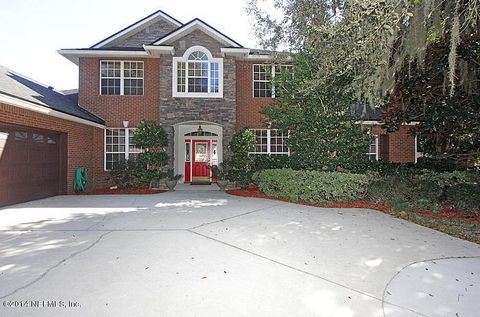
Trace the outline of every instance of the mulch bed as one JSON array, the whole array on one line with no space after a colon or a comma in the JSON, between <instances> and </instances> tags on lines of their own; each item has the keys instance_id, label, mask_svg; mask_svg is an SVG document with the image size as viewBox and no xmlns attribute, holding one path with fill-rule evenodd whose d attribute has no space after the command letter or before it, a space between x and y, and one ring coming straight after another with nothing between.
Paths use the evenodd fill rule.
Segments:
<instances>
[{"instance_id":1,"label":"mulch bed","mask_svg":"<svg viewBox=\"0 0 480 317\"><path fill-rule=\"evenodd\" d=\"M298 201L297 203L310 206L329 208L364 208L377 210L392 215L396 214L390 207L385 204L365 201L347 202L316 204L306 201ZM456 211L446 207L444 211L440 213L434 213L430 211L419 211L414 213L416 213L426 217L437 219L452 219L473 222L480 223L480 211ZM269 199L278 200L286 202L293 202L288 199L281 198L263 193L255 186L251 185L248 189L237 189L227 190L227 193L237 196Z\"/></svg>"},{"instance_id":2,"label":"mulch bed","mask_svg":"<svg viewBox=\"0 0 480 317\"><path fill-rule=\"evenodd\" d=\"M433 213L430 211L423 211L420 213L424 216L437 219L453 219L465 221L475 222L480 224L480 211L444 211L440 213Z\"/></svg>"},{"instance_id":3,"label":"mulch bed","mask_svg":"<svg viewBox=\"0 0 480 317\"><path fill-rule=\"evenodd\" d=\"M117 194L117 195L121 194L122 195L131 194L140 195L157 194L162 193L168 191L168 190L155 189L145 188L120 189L101 188L88 193L84 193L87 195L113 195Z\"/></svg>"},{"instance_id":4,"label":"mulch bed","mask_svg":"<svg viewBox=\"0 0 480 317\"><path fill-rule=\"evenodd\" d=\"M246 197L262 198L267 199L279 200L287 202L292 202L288 199L286 199L274 196L268 195L262 192L256 187L252 185L251 185L246 189L234 189L226 190L227 193L232 195Z\"/></svg>"}]
</instances>

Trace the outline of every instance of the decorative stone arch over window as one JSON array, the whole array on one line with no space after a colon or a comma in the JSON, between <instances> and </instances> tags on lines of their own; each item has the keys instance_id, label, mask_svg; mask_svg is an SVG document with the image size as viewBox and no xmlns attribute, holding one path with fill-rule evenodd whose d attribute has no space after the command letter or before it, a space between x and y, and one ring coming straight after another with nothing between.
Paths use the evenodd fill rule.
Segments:
<instances>
[{"instance_id":1,"label":"decorative stone arch over window","mask_svg":"<svg viewBox=\"0 0 480 317\"><path fill-rule=\"evenodd\" d=\"M173 57L172 90L172 97L208 98L223 98L223 58L214 58L209 50L201 46L193 46L186 50L182 57Z\"/></svg>"}]
</instances>

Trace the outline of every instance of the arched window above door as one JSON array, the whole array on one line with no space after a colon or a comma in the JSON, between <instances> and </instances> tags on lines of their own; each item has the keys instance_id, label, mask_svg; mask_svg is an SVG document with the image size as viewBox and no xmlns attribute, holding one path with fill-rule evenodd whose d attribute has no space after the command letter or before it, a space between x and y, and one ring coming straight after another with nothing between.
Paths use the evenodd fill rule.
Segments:
<instances>
[{"instance_id":1,"label":"arched window above door","mask_svg":"<svg viewBox=\"0 0 480 317\"><path fill-rule=\"evenodd\" d=\"M202 132L195 131L195 132L186 133L184 136L218 136L218 134L211 132L206 131Z\"/></svg>"},{"instance_id":2,"label":"arched window above door","mask_svg":"<svg viewBox=\"0 0 480 317\"><path fill-rule=\"evenodd\" d=\"M201 46L193 46L187 50L182 57L173 57L173 78L172 93L173 97L189 97L212 98L219 98L223 97L223 59L213 57L209 50Z\"/></svg>"}]
</instances>

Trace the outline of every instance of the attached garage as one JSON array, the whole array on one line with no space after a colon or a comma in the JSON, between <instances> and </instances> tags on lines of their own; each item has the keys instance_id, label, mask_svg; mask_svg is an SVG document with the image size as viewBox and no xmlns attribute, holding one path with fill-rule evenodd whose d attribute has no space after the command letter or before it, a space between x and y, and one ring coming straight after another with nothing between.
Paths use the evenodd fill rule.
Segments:
<instances>
[{"instance_id":1,"label":"attached garage","mask_svg":"<svg viewBox=\"0 0 480 317\"><path fill-rule=\"evenodd\" d=\"M0 207L61 194L72 194L74 174L77 167L86 167L91 175L87 187L94 188L97 184L93 183L103 171L101 160L103 153L103 133L105 126L104 121L78 106L75 93L69 94L57 91L50 87L37 83L0 65Z\"/></svg>"},{"instance_id":2,"label":"attached garage","mask_svg":"<svg viewBox=\"0 0 480 317\"><path fill-rule=\"evenodd\" d=\"M61 133L53 131L35 129L19 126L10 126L0 125L0 206L12 204L34 199L43 198L66 193L66 155L64 138Z\"/></svg>"}]
</instances>

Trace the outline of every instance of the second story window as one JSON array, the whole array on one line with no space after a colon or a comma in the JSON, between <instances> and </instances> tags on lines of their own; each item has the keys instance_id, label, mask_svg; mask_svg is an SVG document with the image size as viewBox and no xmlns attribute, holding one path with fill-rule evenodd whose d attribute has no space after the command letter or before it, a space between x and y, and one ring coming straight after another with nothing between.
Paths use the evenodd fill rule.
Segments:
<instances>
[{"instance_id":1,"label":"second story window","mask_svg":"<svg viewBox=\"0 0 480 317\"><path fill-rule=\"evenodd\" d=\"M272 65L253 65L253 81L254 97L272 97Z\"/></svg>"},{"instance_id":2,"label":"second story window","mask_svg":"<svg viewBox=\"0 0 480 317\"><path fill-rule=\"evenodd\" d=\"M100 91L101 95L143 95L144 91L144 66L143 62L137 61L100 61Z\"/></svg>"},{"instance_id":3,"label":"second story window","mask_svg":"<svg viewBox=\"0 0 480 317\"><path fill-rule=\"evenodd\" d=\"M282 65L260 64L253 64L253 97L261 97L274 98L280 96L280 91L276 91L274 82L275 76L279 76L282 74L291 74L292 65Z\"/></svg>"},{"instance_id":4,"label":"second story window","mask_svg":"<svg viewBox=\"0 0 480 317\"><path fill-rule=\"evenodd\" d=\"M205 48L198 46L194 46L187 50L183 56L173 58L173 82L172 93L173 97L185 97L214 98L219 98L223 97L223 59L219 58L213 58L210 52Z\"/></svg>"}]
</instances>

